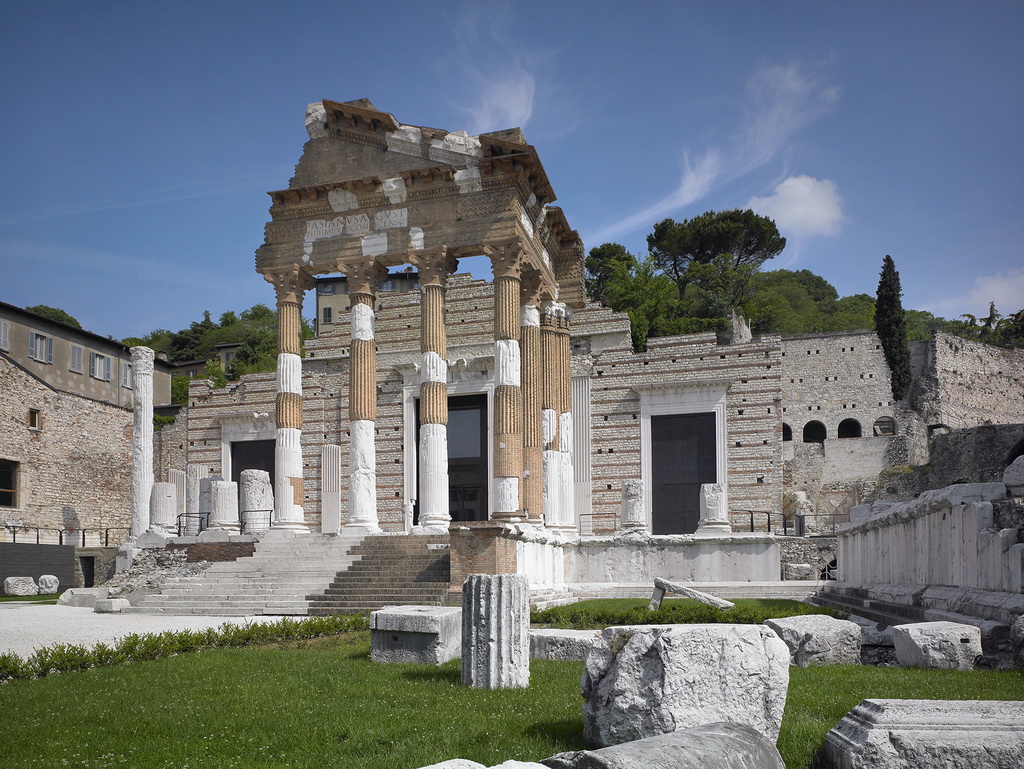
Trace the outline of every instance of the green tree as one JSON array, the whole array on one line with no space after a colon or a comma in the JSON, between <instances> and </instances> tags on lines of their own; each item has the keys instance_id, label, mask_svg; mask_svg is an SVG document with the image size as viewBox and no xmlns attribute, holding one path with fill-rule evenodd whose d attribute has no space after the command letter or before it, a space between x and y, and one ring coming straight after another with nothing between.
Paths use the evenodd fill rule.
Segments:
<instances>
[{"instance_id":1,"label":"green tree","mask_svg":"<svg viewBox=\"0 0 1024 769\"><path fill-rule=\"evenodd\" d=\"M730 309L740 309L750 299L752 282L764 262L780 254L786 245L773 220L748 210L711 211L679 223L669 218L655 225L653 233L647 237L648 246L655 265L674 281L681 301L686 301L688 288L692 283L708 296L700 296L700 303L707 307L724 307L723 315Z\"/></svg>"},{"instance_id":2,"label":"green tree","mask_svg":"<svg viewBox=\"0 0 1024 769\"><path fill-rule=\"evenodd\" d=\"M203 378L211 380L213 384L214 388L222 388L226 386L228 381L227 377L220 364L219 359L213 358L206 361L204 371Z\"/></svg>"},{"instance_id":3,"label":"green tree","mask_svg":"<svg viewBox=\"0 0 1024 769\"><path fill-rule=\"evenodd\" d=\"M907 330L906 315L901 302L902 293L899 276L891 256L886 255L884 259L876 296L875 325L891 375L892 392L895 400L902 400L907 394L911 381L911 371L909 349L907 341Z\"/></svg>"},{"instance_id":4,"label":"green tree","mask_svg":"<svg viewBox=\"0 0 1024 769\"><path fill-rule=\"evenodd\" d=\"M68 313L62 309L52 307L45 305L35 305L24 309L41 316L65 324L77 329L82 329L80 322Z\"/></svg>"},{"instance_id":5,"label":"green tree","mask_svg":"<svg viewBox=\"0 0 1024 769\"><path fill-rule=\"evenodd\" d=\"M608 283L613 279L617 265L624 265L629 270L634 269L638 260L622 246L616 243L606 243L592 249L585 261L585 279L588 296L594 301L607 304Z\"/></svg>"},{"instance_id":6,"label":"green tree","mask_svg":"<svg viewBox=\"0 0 1024 769\"><path fill-rule=\"evenodd\" d=\"M190 378L182 375L172 376L171 385L171 401L173 404L188 405L188 399Z\"/></svg>"}]
</instances>

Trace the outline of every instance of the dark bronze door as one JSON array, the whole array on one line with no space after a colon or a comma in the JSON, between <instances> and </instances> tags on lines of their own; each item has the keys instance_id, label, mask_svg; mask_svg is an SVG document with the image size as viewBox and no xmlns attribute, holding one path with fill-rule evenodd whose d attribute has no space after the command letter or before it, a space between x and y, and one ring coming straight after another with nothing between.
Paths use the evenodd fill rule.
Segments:
<instances>
[{"instance_id":1,"label":"dark bronze door","mask_svg":"<svg viewBox=\"0 0 1024 769\"><path fill-rule=\"evenodd\" d=\"M714 413L651 416L652 516L652 534L688 534L696 531L699 521L699 495L701 483L717 483L715 419Z\"/></svg>"}]
</instances>

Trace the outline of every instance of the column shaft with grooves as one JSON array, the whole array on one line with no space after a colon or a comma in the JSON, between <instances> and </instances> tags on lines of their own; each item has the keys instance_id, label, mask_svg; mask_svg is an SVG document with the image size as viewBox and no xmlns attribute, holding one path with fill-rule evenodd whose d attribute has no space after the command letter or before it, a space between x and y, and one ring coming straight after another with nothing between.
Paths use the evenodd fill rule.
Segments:
<instances>
[{"instance_id":1,"label":"column shaft with grooves","mask_svg":"<svg viewBox=\"0 0 1024 769\"><path fill-rule=\"evenodd\" d=\"M526 576L507 574L498 575L470 574L463 585L462 630L462 683L467 686L490 689L525 688L529 686L529 586Z\"/></svg>"},{"instance_id":2,"label":"column shaft with grooves","mask_svg":"<svg viewBox=\"0 0 1024 769\"><path fill-rule=\"evenodd\" d=\"M563 313L558 317L557 335L559 366L559 439L560 467L559 480L560 484L559 503L561 509L560 524L567 530L576 530L574 474L572 453L573 445L572 398L571 378L570 309L563 305Z\"/></svg>"},{"instance_id":3,"label":"column shaft with grooves","mask_svg":"<svg viewBox=\"0 0 1024 769\"><path fill-rule=\"evenodd\" d=\"M443 246L435 250L411 255L411 260L418 270L421 294L421 332L419 464L418 498L419 504L419 521L412 531L417 534L447 533L450 522L450 504L447 425L448 417L447 384L448 374L444 300L447 275L455 270L455 261L447 257L447 250Z\"/></svg>"},{"instance_id":4,"label":"column shaft with grooves","mask_svg":"<svg viewBox=\"0 0 1024 769\"><path fill-rule=\"evenodd\" d=\"M539 311L536 305L524 304L521 309L521 333L520 344L522 365L523 439L523 457L524 471L522 496L524 509L529 520L540 520L543 513L543 464L542 397L543 379L541 365L541 343Z\"/></svg>"},{"instance_id":5,"label":"column shaft with grooves","mask_svg":"<svg viewBox=\"0 0 1024 769\"><path fill-rule=\"evenodd\" d=\"M374 306L376 283L369 267L364 267L365 279L358 284L349 277L355 292L350 294L352 335L350 351L349 388L349 499L348 520L343 529L348 534L374 534L380 531L377 509L376 444L376 356L374 322Z\"/></svg>"},{"instance_id":6,"label":"column shaft with grooves","mask_svg":"<svg viewBox=\"0 0 1024 769\"><path fill-rule=\"evenodd\" d=\"M559 454L559 347L557 315L560 305L549 301L542 304L540 332L542 367L545 373L542 388L542 462L543 486L542 490L545 525L549 527L557 527L561 525L562 508L560 502L560 480L561 458Z\"/></svg>"},{"instance_id":7,"label":"column shaft with grooves","mask_svg":"<svg viewBox=\"0 0 1024 769\"><path fill-rule=\"evenodd\" d=\"M304 293L315 284L313 277L298 267L294 266L285 269L265 272L263 277L275 287L277 308L277 339L278 357L277 364L275 469L273 527L303 532L308 531L305 521L304 506L304 484L301 439L302 417L301 310Z\"/></svg>"},{"instance_id":8,"label":"column shaft with grooves","mask_svg":"<svg viewBox=\"0 0 1024 769\"><path fill-rule=\"evenodd\" d=\"M154 351L148 347L138 346L130 349L133 371L133 397L132 472L131 538L135 539L148 531L151 524L150 512L152 491L154 482L153 465L153 387Z\"/></svg>"},{"instance_id":9,"label":"column shaft with grooves","mask_svg":"<svg viewBox=\"0 0 1024 769\"><path fill-rule=\"evenodd\" d=\"M517 268L513 274L506 274L495 278L495 375L494 410L494 489L492 518L509 518L517 516L521 508L520 493L520 479L522 475L521 378L519 350L519 307L520 281Z\"/></svg>"}]
</instances>

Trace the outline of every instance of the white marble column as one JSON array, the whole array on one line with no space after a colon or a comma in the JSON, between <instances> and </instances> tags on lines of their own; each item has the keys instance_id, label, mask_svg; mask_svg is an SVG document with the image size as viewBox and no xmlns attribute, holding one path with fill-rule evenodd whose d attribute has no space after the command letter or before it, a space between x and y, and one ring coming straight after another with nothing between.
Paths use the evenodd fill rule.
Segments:
<instances>
[{"instance_id":1,"label":"white marble column","mask_svg":"<svg viewBox=\"0 0 1024 769\"><path fill-rule=\"evenodd\" d=\"M559 502L561 508L560 521L563 528L576 531L574 470L573 465L574 429L572 413L571 362L571 350L569 325L571 317L571 309L566 305L562 305L562 313L558 320L558 377L559 399L559 446L560 460L559 481L560 485Z\"/></svg>"},{"instance_id":2,"label":"white marble column","mask_svg":"<svg viewBox=\"0 0 1024 769\"><path fill-rule=\"evenodd\" d=\"M337 535L341 527L341 447L333 444L323 445L321 452L321 533Z\"/></svg>"},{"instance_id":3,"label":"white marble column","mask_svg":"<svg viewBox=\"0 0 1024 769\"><path fill-rule=\"evenodd\" d=\"M175 520L177 511L177 488L173 482L156 482L152 484L150 510L151 530L159 534L175 535L177 529Z\"/></svg>"},{"instance_id":4,"label":"white marble column","mask_svg":"<svg viewBox=\"0 0 1024 769\"><path fill-rule=\"evenodd\" d=\"M246 534L268 530L270 526L273 509L273 493L268 471L253 469L245 469L240 474L240 516Z\"/></svg>"},{"instance_id":5,"label":"white marble column","mask_svg":"<svg viewBox=\"0 0 1024 769\"><path fill-rule=\"evenodd\" d=\"M526 576L509 574L492 575L484 574L470 574L463 585L462 628L462 683L467 686L490 689L525 688L529 686L530 665L529 616L529 584Z\"/></svg>"},{"instance_id":6,"label":"white marble column","mask_svg":"<svg viewBox=\"0 0 1024 769\"><path fill-rule=\"evenodd\" d=\"M216 480L210 482L210 503L211 509L209 531L224 531L237 534L239 532L238 485L234 481Z\"/></svg>"},{"instance_id":7,"label":"white marble column","mask_svg":"<svg viewBox=\"0 0 1024 769\"><path fill-rule=\"evenodd\" d=\"M150 529L150 506L153 482L153 384L154 350L139 346L130 349L133 371L133 405L131 538L136 539Z\"/></svg>"},{"instance_id":8,"label":"white marble column","mask_svg":"<svg viewBox=\"0 0 1024 769\"><path fill-rule=\"evenodd\" d=\"M560 449L560 424L559 415L560 397L558 377L559 363L558 317L563 311L563 305L552 301L544 301L541 308L541 334L542 360L545 373L542 395L543 486L544 523L547 527L558 528L562 526L561 481L562 459Z\"/></svg>"},{"instance_id":9,"label":"white marble column","mask_svg":"<svg viewBox=\"0 0 1024 769\"><path fill-rule=\"evenodd\" d=\"M520 338L522 402L523 454L522 505L527 521L538 523L543 520L544 509L543 480L543 439L542 412L544 380L546 375L542 363L539 301L542 294L554 292L552 287L545 288L541 274L537 269L524 270L521 280Z\"/></svg>"},{"instance_id":10,"label":"white marble column","mask_svg":"<svg viewBox=\"0 0 1024 769\"><path fill-rule=\"evenodd\" d=\"M186 469L185 511L186 516L184 530L185 536L194 536L198 534L200 529L200 520L197 516L201 513L200 499L201 493L201 481L209 477L209 466L205 464L187 464Z\"/></svg>"}]
</instances>

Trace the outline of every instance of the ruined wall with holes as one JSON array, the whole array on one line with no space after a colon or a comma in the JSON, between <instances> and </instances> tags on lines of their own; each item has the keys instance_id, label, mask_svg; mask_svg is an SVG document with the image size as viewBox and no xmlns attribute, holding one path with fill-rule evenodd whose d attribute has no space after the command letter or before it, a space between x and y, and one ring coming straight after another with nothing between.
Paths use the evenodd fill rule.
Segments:
<instances>
[{"instance_id":1,"label":"ruined wall with holes","mask_svg":"<svg viewBox=\"0 0 1024 769\"><path fill-rule=\"evenodd\" d=\"M991 424L1014 424L1024 422L1024 351L1003 349L937 332L933 340L915 344L915 379L910 396L911 403L929 426L942 425L953 430Z\"/></svg>"}]
</instances>

